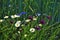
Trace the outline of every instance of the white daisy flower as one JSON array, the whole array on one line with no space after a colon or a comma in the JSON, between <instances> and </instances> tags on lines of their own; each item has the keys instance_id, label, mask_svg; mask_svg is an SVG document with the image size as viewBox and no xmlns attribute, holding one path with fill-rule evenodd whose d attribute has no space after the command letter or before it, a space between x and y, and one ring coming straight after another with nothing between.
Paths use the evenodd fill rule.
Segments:
<instances>
[{"instance_id":1,"label":"white daisy flower","mask_svg":"<svg viewBox=\"0 0 60 40\"><path fill-rule=\"evenodd\" d=\"M25 34L24 37L27 37L27 34Z\"/></svg>"},{"instance_id":2,"label":"white daisy flower","mask_svg":"<svg viewBox=\"0 0 60 40\"><path fill-rule=\"evenodd\" d=\"M8 18L10 16L6 16L3 18Z\"/></svg>"},{"instance_id":3,"label":"white daisy flower","mask_svg":"<svg viewBox=\"0 0 60 40\"><path fill-rule=\"evenodd\" d=\"M17 18L13 15L11 15L11 18Z\"/></svg>"},{"instance_id":4,"label":"white daisy flower","mask_svg":"<svg viewBox=\"0 0 60 40\"><path fill-rule=\"evenodd\" d=\"M16 27L19 27L21 23L21 21L17 21L15 24Z\"/></svg>"},{"instance_id":5,"label":"white daisy flower","mask_svg":"<svg viewBox=\"0 0 60 40\"><path fill-rule=\"evenodd\" d=\"M30 28L30 32L35 32L35 28Z\"/></svg>"},{"instance_id":6,"label":"white daisy flower","mask_svg":"<svg viewBox=\"0 0 60 40\"><path fill-rule=\"evenodd\" d=\"M5 20L0 19L0 22L3 22Z\"/></svg>"},{"instance_id":7,"label":"white daisy flower","mask_svg":"<svg viewBox=\"0 0 60 40\"><path fill-rule=\"evenodd\" d=\"M18 27L21 25L18 23L16 23L15 26Z\"/></svg>"},{"instance_id":8,"label":"white daisy flower","mask_svg":"<svg viewBox=\"0 0 60 40\"><path fill-rule=\"evenodd\" d=\"M25 22L30 22L30 19L26 19L28 20L25 20Z\"/></svg>"}]
</instances>

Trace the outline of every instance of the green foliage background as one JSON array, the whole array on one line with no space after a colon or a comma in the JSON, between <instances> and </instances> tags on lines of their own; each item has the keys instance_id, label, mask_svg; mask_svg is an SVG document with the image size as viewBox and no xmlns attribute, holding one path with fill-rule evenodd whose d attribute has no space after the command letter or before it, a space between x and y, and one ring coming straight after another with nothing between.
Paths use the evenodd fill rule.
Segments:
<instances>
[{"instance_id":1,"label":"green foliage background","mask_svg":"<svg viewBox=\"0 0 60 40\"><path fill-rule=\"evenodd\" d=\"M2 19L5 15L9 15L10 17L10 15L17 14L24 11L28 13L28 14L25 15L19 18L15 19L5 19L8 20L2 23L0 23L0 40L60 40L60 0L0 0L0 19ZM23 20L25 16L26 19L28 16L29 15L35 15L33 14L38 13L50 15L52 16L52 18L49 22L48 20L48 25L46 24L47 25L43 25L42 30L38 31L40 32L37 31L34 33L33 34L28 32L29 29L31 24L32 23L32 26L36 24L33 23L36 23L37 25L37 20L36 22L32 22L28 24L30 25L26 25L28 26L28 30L27 27L22 27L24 30L25 31L20 34L19 33L17 37L15 33L17 32L15 26L14 28L14 23L13 25L9 24L9 21L12 20L15 22L17 20ZM26 38L25 39L23 35L26 33L30 35ZM42 16L38 18L38 22L41 17L41 20L43 16ZM57 34L58 36L56 39ZM8 6L11 5L11 7ZM14 33L14 31L15 31L15 32ZM51 34L48 34L49 33Z\"/></svg>"}]
</instances>

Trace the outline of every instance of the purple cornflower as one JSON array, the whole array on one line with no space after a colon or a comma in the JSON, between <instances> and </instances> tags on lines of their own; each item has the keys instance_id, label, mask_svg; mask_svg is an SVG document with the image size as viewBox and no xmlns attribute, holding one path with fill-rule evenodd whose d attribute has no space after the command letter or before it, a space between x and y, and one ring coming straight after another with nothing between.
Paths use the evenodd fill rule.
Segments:
<instances>
[{"instance_id":1,"label":"purple cornflower","mask_svg":"<svg viewBox=\"0 0 60 40\"><path fill-rule=\"evenodd\" d=\"M22 12L17 15L20 16L26 14L26 12Z\"/></svg>"},{"instance_id":2,"label":"purple cornflower","mask_svg":"<svg viewBox=\"0 0 60 40\"><path fill-rule=\"evenodd\" d=\"M33 16L29 16L28 19L33 20Z\"/></svg>"},{"instance_id":3,"label":"purple cornflower","mask_svg":"<svg viewBox=\"0 0 60 40\"><path fill-rule=\"evenodd\" d=\"M41 29L40 26L35 26L36 31L37 30L40 30Z\"/></svg>"},{"instance_id":4,"label":"purple cornflower","mask_svg":"<svg viewBox=\"0 0 60 40\"><path fill-rule=\"evenodd\" d=\"M41 20L40 22L41 24L45 24L45 20Z\"/></svg>"},{"instance_id":5,"label":"purple cornflower","mask_svg":"<svg viewBox=\"0 0 60 40\"><path fill-rule=\"evenodd\" d=\"M51 16L47 16L48 19L51 19Z\"/></svg>"}]
</instances>

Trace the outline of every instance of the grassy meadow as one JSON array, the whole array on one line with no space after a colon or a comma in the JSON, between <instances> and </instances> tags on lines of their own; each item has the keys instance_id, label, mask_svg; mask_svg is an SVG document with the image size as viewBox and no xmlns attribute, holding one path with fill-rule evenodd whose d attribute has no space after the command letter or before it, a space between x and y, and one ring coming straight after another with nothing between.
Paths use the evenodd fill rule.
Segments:
<instances>
[{"instance_id":1,"label":"grassy meadow","mask_svg":"<svg viewBox=\"0 0 60 40\"><path fill-rule=\"evenodd\" d=\"M60 0L0 0L0 40L60 40Z\"/></svg>"}]
</instances>

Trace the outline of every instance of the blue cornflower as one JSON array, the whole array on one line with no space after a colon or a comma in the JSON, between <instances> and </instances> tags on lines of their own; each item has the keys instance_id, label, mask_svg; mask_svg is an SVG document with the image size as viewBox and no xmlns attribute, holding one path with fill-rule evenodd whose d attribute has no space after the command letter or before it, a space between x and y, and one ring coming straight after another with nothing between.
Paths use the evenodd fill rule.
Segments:
<instances>
[{"instance_id":1,"label":"blue cornflower","mask_svg":"<svg viewBox=\"0 0 60 40\"><path fill-rule=\"evenodd\" d=\"M18 14L20 16L26 14L26 12L22 12Z\"/></svg>"}]
</instances>

